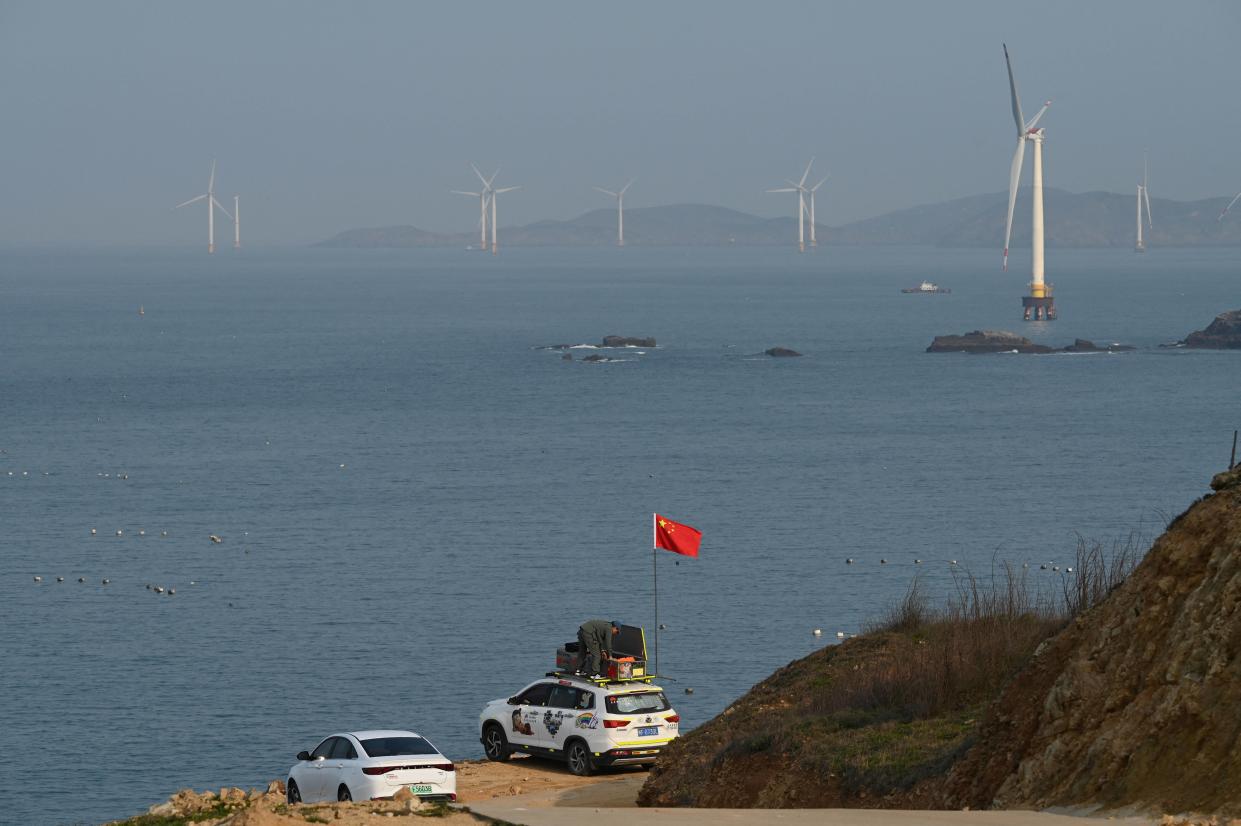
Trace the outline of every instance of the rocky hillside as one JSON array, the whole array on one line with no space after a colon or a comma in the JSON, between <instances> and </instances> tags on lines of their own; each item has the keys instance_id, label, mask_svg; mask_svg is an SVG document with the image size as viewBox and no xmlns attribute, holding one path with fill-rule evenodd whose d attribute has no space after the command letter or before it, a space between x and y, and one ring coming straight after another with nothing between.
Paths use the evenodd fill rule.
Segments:
<instances>
[{"instance_id":1,"label":"rocky hillside","mask_svg":"<svg viewBox=\"0 0 1241 826\"><path fill-rule=\"evenodd\" d=\"M794 662L754 688L716 718L675 742L643 788L639 803L650 806L693 806L931 808L1129 807L1241 815L1241 474L1241 467L1212 481L1215 490L1175 520L1129 577L1066 625L1023 604L925 621L917 616Z\"/></svg>"},{"instance_id":2,"label":"rocky hillside","mask_svg":"<svg viewBox=\"0 0 1241 826\"><path fill-rule=\"evenodd\" d=\"M1122 587L1046 645L1000 696L980 730L978 742L953 769L946 788L946 804L979 807L1037 807L1084 804L1112 807L1139 805L1175 812L1196 811L1241 816L1241 467L1212 480L1217 493L1204 498L1174 522Z\"/></svg>"}]
</instances>

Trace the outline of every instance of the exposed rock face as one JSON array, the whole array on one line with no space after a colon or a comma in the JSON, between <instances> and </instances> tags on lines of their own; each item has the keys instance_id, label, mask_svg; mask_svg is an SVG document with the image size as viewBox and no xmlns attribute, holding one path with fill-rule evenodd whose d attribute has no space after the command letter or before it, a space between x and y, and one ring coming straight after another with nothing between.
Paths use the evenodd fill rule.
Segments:
<instances>
[{"instance_id":1,"label":"exposed rock face","mask_svg":"<svg viewBox=\"0 0 1241 826\"><path fill-rule=\"evenodd\" d=\"M1008 352L1015 350L1021 353L1048 353L1053 352L1052 348L1034 343L1028 339L1006 331L983 331L977 330L961 335L937 336L925 352L953 352L986 353Z\"/></svg>"},{"instance_id":2,"label":"exposed rock face","mask_svg":"<svg viewBox=\"0 0 1241 826\"><path fill-rule=\"evenodd\" d=\"M657 347L655 337L631 337L611 335L603 336L601 344L604 347L635 347L652 348Z\"/></svg>"},{"instance_id":3,"label":"exposed rock face","mask_svg":"<svg viewBox=\"0 0 1241 826\"><path fill-rule=\"evenodd\" d=\"M1061 352L1078 353L1113 352L1126 352L1135 350L1134 346L1111 343L1104 347L1099 347L1092 341L1079 338L1075 340L1073 344L1062 348Z\"/></svg>"},{"instance_id":4,"label":"exposed rock face","mask_svg":"<svg viewBox=\"0 0 1241 826\"><path fill-rule=\"evenodd\" d=\"M774 347L765 351L765 354L772 357L800 357L804 354L791 349L780 347Z\"/></svg>"},{"instance_id":5,"label":"exposed rock face","mask_svg":"<svg viewBox=\"0 0 1241 826\"><path fill-rule=\"evenodd\" d=\"M1191 333L1184 341L1185 346L1192 348L1209 349L1241 349L1241 309L1219 314L1206 329Z\"/></svg>"},{"instance_id":6,"label":"exposed rock face","mask_svg":"<svg viewBox=\"0 0 1241 826\"><path fill-rule=\"evenodd\" d=\"M996 700L979 730L978 743L953 768L946 786L946 807L1147 806L1173 812L1191 811L1241 815L1241 486L1241 468L1217 475L1211 484L1216 490L1174 521L1123 586L1045 645Z\"/></svg>"}]
</instances>

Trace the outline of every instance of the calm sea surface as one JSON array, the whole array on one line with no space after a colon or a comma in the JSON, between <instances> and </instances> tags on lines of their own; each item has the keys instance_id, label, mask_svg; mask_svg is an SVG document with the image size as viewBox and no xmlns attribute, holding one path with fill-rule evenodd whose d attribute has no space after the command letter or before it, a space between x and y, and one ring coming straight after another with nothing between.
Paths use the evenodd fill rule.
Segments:
<instances>
[{"instance_id":1,"label":"calm sea surface","mask_svg":"<svg viewBox=\"0 0 1241 826\"><path fill-rule=\"evenodd\" d=\"M0 250L0 694L0 810L14 823L91 823L135 813L182 787L262 786L327 732L364 727L414 727L455 759L481 757L475 718L482 704L543 674L582 620L599 616L652 626L650 514L655 509L705 532L699 560L660 553L661 664L674 702L691 726L710 717L774 669L880 614L918 572L937 594L951 589L951 560L985 574L994 561L1065 562L1077 537L1156 536L1226 462L1232 430L1240 424L1241 353L1158 350L1241 303L1238 250L1051 251L1061 320L1045 325L1020 321L1024 273L1001 274L996 250L826 249L800 257L786 249L633 249L507 250L498 258L463 251L181 250ZM1080 337L1138 345L1128 355L978 356L924 354L934 334L1006 328L1058 346ZM660 347L603 364L568 363L537 345L596 341L605 334L656 335ZM952 295L900 295L925 277L953 289ZM751 358L772 345L803 351L804 359ZM176 587L176 596L156 596L145 584Z\"/></svg>"}]
</instances>

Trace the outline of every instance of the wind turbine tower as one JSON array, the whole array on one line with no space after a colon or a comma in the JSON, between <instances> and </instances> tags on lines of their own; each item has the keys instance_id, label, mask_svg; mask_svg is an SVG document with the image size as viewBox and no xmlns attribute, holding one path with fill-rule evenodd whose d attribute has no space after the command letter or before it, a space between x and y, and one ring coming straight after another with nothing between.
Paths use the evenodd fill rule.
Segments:
<instances>
[{"instance_id":1,"label":"wind turbine tower","mask_svg":"<svg viewBox=\"0 0 1241 826\"><path fill-rule=\"evenodd\" d=\"M178 209L205 199L208 205L208 253L215 253L214 230L214 212L217 208L226 215L233 218L228 212L216 199L214 195L214 183L216 167L216 161L213 159L207 192L178 205L173 209Z\"/></svg>"},{"instance_id":2,"label":"wind turbine tower","mask_svg":"<svg viewBox=\"0 0 1241 826\"><path fill-rule=\"evenodd\" d=\"M479 192L459 191L454 190L452 193L480 198L480 217L479 221L480 235L480 249L486 251L488 243L488 210L490 202L494 195L494 190L492 184L499 171L498 167L490 179L485 178L472 162L471 167L483 185Z\"/></svg>"},{"instance_id":3,"label":"wind turbine tower","mask_svg":"<svg viewBox=\"0 0 1241 826\"><path fill-rule=\"evenodd\" d=\"M498 254L498 240L497 229L498 225L497 212L497 198L498 194L504 193L521 189L520 185L496 189L491 189L490 197L491 213L491 251L493 255Z\"/></svg>"},{"instance_id":4,"label":"wind turbine tower","mask_svg":"<svg viewBox=\"0 0 1241 826\"><path fill-rule=\"evenodd\" d=\"M618 191L612 191L596 186L592 188L616 198L618 210L618 228L617 245L621 247L625 246L624 237L623 202L624 194L634 181L632 178L625 186Z\"/></svg>"},{"instance_id":5,"label":"wind turbine tower","mask_svg":"<svg viewBox=\"0 0 1241 826\"><path fill-rule=\"evenodd\" d=\"M782 193L793 192L798 193L798 252L805 253L805 217L807 208L806 201L806 195L808 191L805 187L805 182L809 174L814 158L812 157L799 181L795 183L790 180L786 181L791 185L787 187L767 190L768 193Z\"/></svg>"},{"instance_id":6,"label":"wind turbine tower","mask_svg":"<svg viewBox=\"0 0 1241 826\"><path fill-rule=\"evenodd\" d=\"M239 202L239 195L234 195L234 209L233 213L234 229L234 249L240 249L240 225Z\"/></svg>"},{"instance_id":7,"label":"wind turbine tower","mask_svg":"<svg viewBox=\"0 0 1241 826\"><path fill-rule=\"evenodd\" d=\"M1137 187L1137 227L1135 249L1135 253L1146 253L1146 248L1143 235L1143 209L1145 204L1145 215L1148 228L1154 229L1151 215L1147 181L1148 166L1144 153L1144 170L1143 181Z\"/></svg>"},{"instance_id":8,"label":"wind turbine tower","mask_svg":"<svg viewBox=\"0 0 1241 826\"><path fill-rule=\"evenodd\" d=\"M808 190L810 199L809 204L810 240L811 247L817 247L815 208L815 192L825 183L829 176L825 176L819 182Z\"/></svg>"},{"instance_id":9,"label":"wind turbine tower","mask_svg":"<svg viewBox=\"0 0 1241 826\"><path fill-rule=\"evenodd\" d=\"M1022 298L1025 320L1053 320L1057 317L1051 285L1045 283L1044 260L1044 224L1042 147L1045 130L1036 126L1051 104L1050 99L1029 122L1024 120L1010 58L1005 43L1004 50L1010 85L1012 110L1017 130L1017 145L1011 166L1009 196L1003 258L1006 272L1013 214L1026 143L1034 143L1032 195L1032 278L1029 295Z\"/></svg>"}]
</instances>

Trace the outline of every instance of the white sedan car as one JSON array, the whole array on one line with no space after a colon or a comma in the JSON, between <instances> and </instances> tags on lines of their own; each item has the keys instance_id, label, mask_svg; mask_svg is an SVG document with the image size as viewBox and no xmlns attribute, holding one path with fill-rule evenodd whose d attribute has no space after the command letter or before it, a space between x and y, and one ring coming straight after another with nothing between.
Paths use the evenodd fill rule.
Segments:
<instances>
[{"instance_id":1,"label":"white sedan car","mask_svg":"<svg viewBox=\"0 0 1241 826\"><path fill-rule=\"evenodd\" d=\"M455 766L426 739L414 732L397 730L373 730L338 734L327 737L311 752L301 751L297 756L299 762L289 770L286 788L288 803L360 800L390 798L402 788L408 788L414 796L425 799L456 800Z\"/></svg>"}]
</instances>

